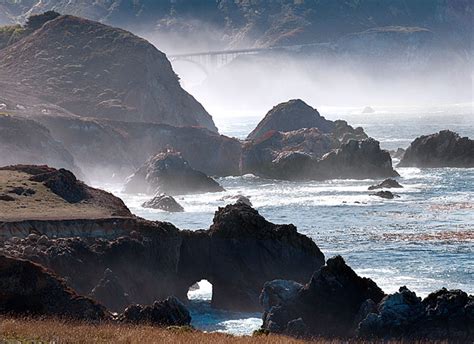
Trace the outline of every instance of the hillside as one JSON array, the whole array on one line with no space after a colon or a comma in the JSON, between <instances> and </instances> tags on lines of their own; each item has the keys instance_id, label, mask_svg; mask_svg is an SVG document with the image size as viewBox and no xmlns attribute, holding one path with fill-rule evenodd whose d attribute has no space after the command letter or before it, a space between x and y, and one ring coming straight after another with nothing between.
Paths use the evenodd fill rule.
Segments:
<instances>
[{"instance_id":1,"label":"hillside","mask_svg":"<svg viewBox=\"0 0 474 344\"><path fill-rule=\"evenodd\" d=\"M61 0L38 1L21 0L0 5L1 12L6 12L9 22L23 22L28 14L37 13L53 9L62 13L72 14L131 29L148 32L154 29L156 34L166 34L175 39L170 49L175 49L182 43L187 43L205 48L217 48L245 46L270 46L333 41L349 33L360 32L376 27L395 26L423 27L434 31L440 36L440 40L449 40L451 45L456 45L471 49L472 36L469 29L472 28L473 3L468 0L458 0L446 1L442 0L424 1L390 0L380 2L368 0L304 1L285 0L281 1L257 1L209 0L199 1L199 7L194 1L178 0L155 1L151 0L105 1L100 2L91 0L76 2ZM205 42L195 40L204 38Z\"/></svg>"},{"instance_id":2,"label":"hillside","mask_svg":"<svg viewBox=\"0 0 474 344\"><path fill-rule=\"evenodd\" d=\"M165 55L159 51L146 41L128 32L88 20L72 16L59 16L12 44L0 50L0 83L5 83L7 88L59 106L74 114L87 117L104 118L124 121L162 123L177 126L198 126L217 131L211 117L202 106L194 98L181 88L179 81ZM10 99L5 99L20 104L27 112L29 104L22 104L20 99Z\"/></svg>"}]
</instances>

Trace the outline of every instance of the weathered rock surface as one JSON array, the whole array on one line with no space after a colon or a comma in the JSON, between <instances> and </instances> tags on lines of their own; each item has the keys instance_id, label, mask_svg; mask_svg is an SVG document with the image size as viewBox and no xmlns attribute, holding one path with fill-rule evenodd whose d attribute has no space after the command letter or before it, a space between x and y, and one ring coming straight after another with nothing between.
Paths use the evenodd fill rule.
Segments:
<instances>
[{"instance_id":1,"label":"weathered rock surface","mask_svg":"<svg viewBox=\"0 0 474 344\"><path fill-rule=\"evenodd\" d=\"M463 167L465 168L474 167L474 141L466 137L460 137L457 133L447 130L443 130L438 133L419 137L413 141L407 149L403 157L398 166L403 167Z\"/></svg>"},{"instance_id":2,"label":"weathered rock surface","mask_svg":"<svg viewBox=\"0 0 474 344\"><path fill-rule=\"evenodd\" d=\"M319 158L333 149L338 148L340 144L338 140L331 135L326 135L316 128L310 128L308 129L301 129L284 133L277 131L270 131L258 139L246 142L243 147L240 163L241 170L243 174L252 173L260 176L278 179L303 179L308 178L308 170L310 167L312 158ZM298 159L298 163L294 162Z\"/></svg>"},{"instance_id":3,"label":"weathered rock surface","mask_svg":"<svg viewBox=\"0 0 474 344\"><path fill-rule=\"evenodd\" d=\"M0 252L6 252L10 255L29 259L49 268L57 274L67 279L69 285L82 295L89 295L94 288L94 294L112 310L121 310L125 302L122 297L109 297L113 295L126 295L126 300L133 304L151 304L156 300L161 300L174 295L186 301L189 287L204 278L213 284L212 303L214 307L235 310L259 310L258 297L265 282L274 279L288 279L303 282L324 263L324 256L312 240L296 231L294 225L275 225L265 220L257 211L241 202L218 209L210 229L206 231L180 231L169 223L132 219L127 223L119 222L109 228L105 234L100 232L100 227L91 232L84 230L83 235L71 238L54 238L42 236L42 227L34 226L37 235L25 237L6 238L0 244ZM113 278L103 272L107 269L113 270ZM115 238L108 232L115 232L120 236Z\"/></svg>"},{"instance_id":4,"label":"weathered rock surface","mask_svg":"<svg viewBox=\"0 0 474 344\"><path fill-rule=\"evenodd\" d=\"M80 170L76 165L73 157L63 144L55 140L48 129L37 122L19 117L16 117L0 114L0 166L24 163L33 164L46 164L56 167L63 167L74 171L75 172L80 172Z\"/></svg>"},{"instance_id":5,"label":"weathered rock surface","mask_svg":"<svg viewBox=\"0 0 474 344\"><path fill-rule=\"evenodd\" d=\"M265 220L257 211L245 204L238 203L219 209L216 213L212 224L209 230L210 242L210 255L211 283L213 283L213 294L212 303L214 307L242 310L253 310L258 309L258 301L261 290L266 281L277 279L289 279L301 282L305 281L310 270L319 268L324 262L324 256L314 242L305 236L298 233L293 225L275 225ZM294 276L291 278L285 278L281 276Z\"/></svg>"},{"instance_id":6,"label":"weathered rock surface","mask_svg":"<svg viewBox=\"0 0 474 344\"><path fill-rule=\"evenodd\" d=\"M403 188L403 186L396 181L397 180L390 178L388 178L386 179L380 183L375 185L369 186L368 190L373 190L383 188Z\"/></svg>"},{"instance_id":7,"label":"weathered rock surface","mask_svg":"<svg viewBox=\"0 0 474 344\"><path fill-rule=\"evenodd\" d=\"M398 292L387 296L377 305L376 309L369 313L359 325L358 332L358 337L369 338L419 340L446 340L450 342L457 342L468 343L474 341L474 297L468 295L460 290L452 290L442 289L430 294L423 300L405 287L401 287Z\"/></svg>"},{"instance_id":8,"label":"weathered rock surface","mask_svg":"<svg viewBox=\"0 0 474 344\"><path fill-rule=\"evenodd\" d=\"M294 288L289 297L272 298L277 302L267 303L263 317L263 328L271 332L286 333L296 327L289 323L300 318L304 326L298 326L308 331L299 335L338 337L342 338L354 335L357 328L355 323L360 307L368 298L376 303L380 302L384 296L383 292L371 279L359 277L350 267L346 265L342 257L338 256L328 260L325 266L316 271L310 281L300 289ZM271 299L273 294L268 288L263 290L261 300Z\"/></svg>"},{"instance_id":9,"label":"weathered rock surface","mask_svg":"<svg viewBox=\"0 0 474 344\"><path fill-rule=\"evenodd\" d=\"M50 20L16 43L0 50L0 81L9 82L11 87L49 103L53 103L79 116L139 122L164 123L176 126L198 126L217 131L212 119L199 102L181 88L178 79L165 55L145 40L136 36L129 32L85 19L67 15L63 15ZM27 109L29 103L22 106Z\"/></svg>"},{"instance_id":10,"label":"weathered rock surface","mask_svg":"<svg viewBox=\"0 0 474 344\"><path fill-rule=\"evenodd\" d=\"M94 321L110 319L110 315L104 307L98 304L91 299L80 296L73 290L68 287L63 281L42 267L27 260L15 259L0 255L0 313L12 315L43 315L85 320Z\"/></svg>"},{"instance_id":11,"label":"weathered rock surface","mask_svg":"<svg viewBox=\"0 0 474 344\"><path fill-rule=\"evenodd\" d=\"M124 312L118 317L119 321L124 322L145 324L165 326L182 326L189 325L191 320L190 313L181 301L175 297L169 297L162 301L156 301L150 306L132 305L126 308Z\"/></svg>"},{"instance_id":12,"label":"weathered rock surface","mask_svg":"<svg viewBox=\"0 0 474 344\"><path fill-rule=\"evenodd\" d=\"M339 148L330 152L322 157L315 168L315 175L323 179L343 179L347 178L362 179L369 178L392 177L399 176L397 172L393 169L390 155L387 151L380 149L379 142L371 138L361 141L350 141Z\"/></svg>"},{"instance_id":13,"label":"weathered rock surface","mask_svg":"<svg viewBox=\"0 0 474 344\"><path fill-rule=\"evenodd\" d=\"M160 153L152 157L129 178L125 186L125 191L131 193L146 193L150 194L165 193L170 195L191 194L195 193L220 192L224 190L217 182L203 173L192 168L186 160L182 157L181 153L171 152Z\"/></svg>"},{"instance_id":14,"label":"weathered rock surface","mask_svg":"<svg viewBox=\"0 0 474 344\"><path fill-rule=\"evenodd\" d=\"M397 195L392 193L393 192L386 190L382 190L384 191L379 191L375 193L371 193L370 195L372 196L376 196L387 199L394 199L396 197L401 197Z\"/></svg>"},{"instance_id":15,"label":"weathered rock surface","mask_svg":"<svg viewBox=\"0 0 474 344\"><path fill-rule=\"evenodd\" d=\"M150 200L143 203L141 207L148 208L159 209L170 212L183 212L184 208L171 196L165 194L161 194L154 197Z\"/></svg>"},{"instance_id":16,"label":"weathered rock surface","mask_svg":"<svg viewBox=\"0 0 474 344\"><path fill-rule=\"evenodd\" d=\"M335 126L333 122L328 120L321 116L317 110L312 108L300 99L294 99L287 102L279 104L270 110L263 119L257 126L247 137L248 140L261 138L267 134L267 132L272 131L288 132L304 128L318 128L321 132L326 133L331 132Z\"/></svg>"},{"instance_id":17,"label":"weathered rock surface","mask_svg":"<svg viewBox=\"0 0 474 344\"><path fill-rule=\"evenodd\" d=\"M152 155L170 149L180 152L192 167L209 175L218 176L239 175L239 159L241 152L241 144L238 140L221 135L203 128L191 127L175 127L163 124L131 122L50 116L43 115L34 117L51 131L52 135L63 143L63 144L73 155L78 165L89 174L99 177L107 170L110 175L114 174L123 177L130 175Z\"/></svg>"},{"instance_id":18,"label":"weathered rock surface","mask_svg":"<svg viewBox=\"0 0 474 344\"><path fill-rule=\"evenodd\" d=\"M92 290L89 295L92 299L96 300L105 306L110 310L116 312L123 312L130 303L128 296L124 291L122 286L121 286L117 276L109 269L105 269L103 277L98 283Z\"/></svg>"}]
</instances>

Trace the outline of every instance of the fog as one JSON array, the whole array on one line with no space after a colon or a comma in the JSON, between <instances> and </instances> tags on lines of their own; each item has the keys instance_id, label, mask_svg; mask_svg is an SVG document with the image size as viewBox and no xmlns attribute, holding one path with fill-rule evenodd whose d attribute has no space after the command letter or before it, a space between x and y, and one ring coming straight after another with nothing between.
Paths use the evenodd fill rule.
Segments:
<instances>
[{"instance_id":1,"label":"fog","mask_svg":"<svg viewBox=\"0 0 474 344\"><path fill-rule=\"evenodd\" d=\"M366 106L376 107L433 107L450 104L471 103L474 97L472 53L468 51L457 51L423 43L409 44L403 41L377 42L364 46L364 42L354 48L352 42L346 46L326 45L281 52L267 51L247 55L229 56L226 64L210 65L197 60L172 60L173 68L181 80L181 85L203 104L213 117L218 117L263 115L275 105L293 98L300 98L318 109L332 107L362 108ZM159 49L168 54L201 52L234 49L229 43L221 39L213 28L208 26L201 32L197 31L192 34L176 33L141 33Z\"/></svg>"}]
</instances>

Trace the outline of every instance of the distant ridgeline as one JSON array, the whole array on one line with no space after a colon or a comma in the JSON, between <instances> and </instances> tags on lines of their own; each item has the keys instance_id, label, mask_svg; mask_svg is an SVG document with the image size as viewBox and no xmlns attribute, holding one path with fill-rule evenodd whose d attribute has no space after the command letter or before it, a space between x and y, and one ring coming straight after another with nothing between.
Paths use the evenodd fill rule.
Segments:
<instances>
[{"instance_id":1,"label":"distant ridgeline","mask_svg":"<svg viewBox=\"0 0 474 344\"><path fill-rule=\"evenodd\" d=\"M23 1L8 2L0 4L0 23L22 23L28 14L35 14L54 9L59 12L81 16L98 21L131 29L138 29L148 32L155 30L159 33L173 32L178 35L196 37L203 32L214 47L272 46L335 41L345 35L364 31L375 28L395 26L425 28L435 33L440 43L472 50L470 33L472 29L473 3L468 0L447 1L443 0L421 1L389 0L382 3L370 0L298 1L291 0L273 1L258 0L250 2L227 0L190 2L183 0L156 1L152 0L118 1L99 2L92 0L77 2L62 0L52 0L38 3L27 3Z\"/></svg>"}]
</instances>

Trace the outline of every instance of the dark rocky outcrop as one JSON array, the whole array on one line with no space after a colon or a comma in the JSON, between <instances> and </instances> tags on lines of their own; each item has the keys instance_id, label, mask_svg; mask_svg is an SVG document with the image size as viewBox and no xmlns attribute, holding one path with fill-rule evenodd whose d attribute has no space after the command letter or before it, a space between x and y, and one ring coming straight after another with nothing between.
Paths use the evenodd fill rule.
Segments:
<instances>
[{"instance_id":1,"label":"dark rocky outcrop","mask_svg":"<svg viewBox=\"0 0 474 344\"><path fill-rule=\"evenodd\" d=\"M371 193L370 195L373 196L377 196L386 199L393 199L396 197L401 197L397 195L392 193L392 192L387 190L383 190L375 193Z\"/></svg>"},{"instance_id":2,"label":"dark rocky outcrop","mask_svg":"<svg viewBox=\"0 0 474 344\"><path fill-rule=\"evenodd\" d=\"M52 192L61 197L70 203L76 203L87 199L89 196L86 185L78 181L72 172L64 169L48 171L44 173L34 175L29 179L36 182L41 182L51 190Z\"/></svg>"},{"instance_id":3,"label":"dark rocky outcrop","mask_svg":"<svg viewBox=\"0 0 474 344\"><path fill-rule=\"evenodd\" d=\"M372 190L384 188L403 188L403 186L396 181L397 180L390 178L385 179L385 180L378 184L369 186L368 190Z\"/></svg>"},{"instance_id":4,"label":"dark rocky outcrop","mask_svg":"<svg viewBox=\"0 0 474 344\"><path fill-rule=\"evenodd\" d=\"M386 151L381 149L378 141L370 138L362 141L350 141L339 148L330 152L322 157L315 168L315 173L319 178L326 179L343 179L347 178L362 179L370 178L391 177L399 176L397 172L393 169L390 154Z\"/></svg>"},{"instance_id":5,"label":"dark rocky outcrop","mask_svg":"<svg viewBox=\"0 0 474 344\"><path fill-rule=\"evenodd\" d=\"M67 15L63 15L31 28L32 33L15 43L0 50L0 81L9 82L10 88L56 105L76 115L87 117L104 118L136 122L164 123L176 126L197 126L217 131L212 119L199 102L181 88L178 79L165 55L145 40L136 36L129 32L85 19ZM30 105L23 102L23 109ZM58 59L58 48L61 52Z\"/></svg>"},{"instance_id":6,"label":"dark rocky outcrop","mask_svg":"<svg viewBox=\"0 0 474 344\"><path fill-rule=\"evenodd\" d=\"M247 141L243 146L242 154L240 162L241 170L243 174L252 173L260 176L278 179L303 179L311 177L309 171L312 158L319 158L328 152L340 146L339 141L331 135L325 134L316 128L310 128L308 129L301 129L285 133L277 131L269 131L264 136L252 141Z\"/></svg>"},{"instance_id":7,"label":"dark rocky outcrop","mask_svg":"<svg viewBox=\"0 0 474 344\"><path fill-rule=\"evenodd\" d=\"M159 209L170 212L183 212L184 208L171 196L165 194L161 194L154 197L150 200L143 203L141 207L148 208Z\"/></svg>"},{"instance_id":8,"label":"dark rocky outcrop","mask_svg":"<svg viewBox=\"0 0 474 344\"><path fill-rule=\"evenodd\" d=\"M264 301L270 299L274 302L267 302L263 319L263 328L271 332L286 333L295 327L290 322L294 320L301 319L307 332L299 335L338 337L346 337L354 335L357 328L355 321L362 304L369 299L376 303L380 302L384 296L383 292L371 279L359 277L344 261L342 257L338 256L328 260L325 266L316 271L310 281L299 289L297 285L284 297L274 297L275 292L267 286L263 291L260 300Z\"/></svg>"},{"instance_id":9,"label":"dark rocky outcrop","mask_svg":"<svg viewBox=\"0 0 474 344\"><path fill-rule=\"evenodd\" d=\"M397 159L402 159L405 153L405 149L401 148L397 148L397 150L390 150L389 152L392 158Z\"/></svg>"},{"instance_id":10,"label":"dark rocky outcrop","mask_svg":"<svg viewBox=\"0 0 474 344\"><path fill-rule=\"evenodd\" d=\"M55 225L61 228L61 223L49 223L47 227L35 226L35 235L26 237L7 237L0 241L0 252L7 252L12 255L29 259L49 268L57 274L67 279L69 285L82 295L89 295L94 288L94 295L113 310L121 310L125 302L122 297L109 297L116 294L126 296L126 300L133 304L151 304L156 300L161 300L174 295L186 301L189 287L204 278L213 284L212 303L214 307L235 310L259 310L258 297L265 282L274 279L289 279L302 282L308 279L313 271L319 268L324 262L324 255L310 238L298 233L293 225L275 225L265 220L257 211L241 202L218 209L210 229L206 231L180 231L170 223L154 222L138 219L131 219L126 223L117 221L108 224L107 232L98 225L92 231L76 229L74 237L60 238L45 237L41 231L45 229L52 233L51 227ZM107 268L113 271L113 276L103 275Z\"/></svg>"},{"instance_id":11,"label":"dark rocky outcrop","mask_svg":"<svg viewBox=\"0 0 474 344\"><path fill-rule=\"evenodd\" d=\"M130 303L128 296L124 291L122 285L121 287L118 277L109 269L105 269L103 277L98 283L92 290L89 295L92 299L96 300L105 306L110 310L116 312L122 312Z\"/></svg>"},{"instance_id":12,"label":"dark rocky outcrop","mask_svg":"<svg viewBox=\"0 0 474 344\"><path fill-rule=\"evenodd\" d=\"M287 102L279 104L270 110L263 119L257 126L247 137L247 139L257 139L263 137L270 131L288 132L304 128L317 128L324 133L331 132L335 126L333 122L328 120L321 116L317 110L312 108L300 99L294 99Z\"/></svg>"},{"instance_id":13,"label":"dark rocky outcrop","mask_svg":"<svg viewBox=\"0 0 474 344\"><path fill-rule=\"evenodd\" d=\"M181 301L175 297L169 297L162 301L156 301L150 306L132 305L126 308L124 312L119 316L118 320L122 322L136 323L145 324L165 326L185 326L190 324L191 318L190 313Z\"/></svg>"},{"instance_id":14,"label":"dark rocky outcrop","mask_svg":"<svg viewBox=\"0 0 474 344\"><path fill-rule=\"evenodd\" d=\"M374 338L416 340L446 340L450 342L468 343L474 341L474 297L468 295L460 290L452 290L442 289L430 294L423 300L405 287L401 287L399 291L384 298L363 320L359 325L358 332L359 337L370 339Z\"/></svg>"},{"instance_id":15,"label":"dark rocky outcrop","mask_svg":"<svg viewBox=\"0 0 474 344\"><path fill-rule=\"evenodd\" d=\"M150 194L163 193L171 195L213 192L220 192L224 190L217 182L203 173L192 168L180 153L172 152L160 153L152 157L129 178L125 186L125 191L131 193L146 193Z\"/></svg>"},{"instance_id":16,"label":"dark rocky outcrop","mask_svg":"<svg viewBox=\"0 0 474 344\"><path fill-rule=\"evenodd\" d=\"M275 225L265 220L257 211L245 204L239 203L219 209L216 213L212 224L209 230L210 244L210 265L211 275L209 280L213 285L213 294L212 303L214 307L241 310L253 310L258 309L258 301L261 290L265 282L274 279L289 279L301 282L305 281L312 267L319 268L324 262L324 256L314 242L305 236L298 233L293 225ZM294 276L291 278L285 278L281 276Z\"/></svg>"},{"instance_id":17,"label":"dark rocky outcrop","mask_svg":"<svg viewBox=\"0 0 474 344\"><path fill-rule=\"evenodd\" d=\"M91 299L80 296L73 290L68 287L63 281L42 267L27 260L15 259L0 255L0 313L12 315L42 315L94 321L110 319L110 315L104 307L98 304Z\"/></svg>"},{"instance_id":18,"label":"dark rocky outcrop","mask_svg":"<svg viewBox=\"0 0 474 344\"><path fill-rule=\"evenodd\" d=\"M413 141L407 149L403 157L398 166L403 167L466 167L464 168L474 167L474 141L466 137L460 137L458 134L448 130L443 130L438 133L419 137Z\"/></svg>"}]
</instances>

